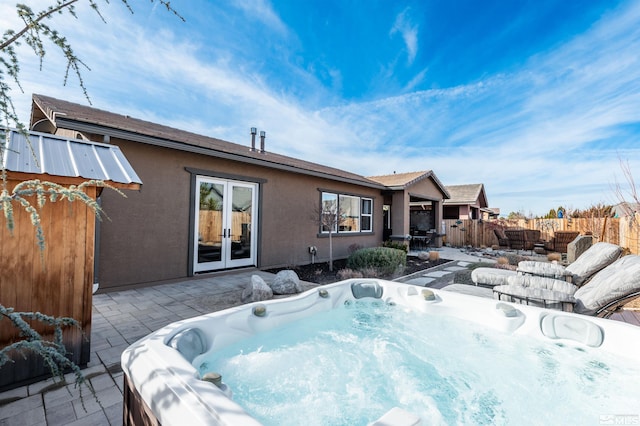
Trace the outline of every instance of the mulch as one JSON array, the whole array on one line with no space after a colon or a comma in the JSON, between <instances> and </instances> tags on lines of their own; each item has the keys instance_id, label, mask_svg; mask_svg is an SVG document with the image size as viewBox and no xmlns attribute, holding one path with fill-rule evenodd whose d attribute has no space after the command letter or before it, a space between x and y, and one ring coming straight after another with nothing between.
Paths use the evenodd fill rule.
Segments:
<instances>
[{"instance_id":1,"label":"mulch","mask_svg":"<svg viewBox=\"0 0 640 426\"><path fill-rule=\"evenodd\" d=\"M276 268L264 270L274 274L282 270L294 270L300 279L300 280L320 284L328 284L342 280L338 275L339 270L346 268L346 259L333 260L333 271L329 271L329 262L324 262L285 268ZM393 279L402 276L425 270L451 262L451 260L445 259L440 259L432 261L428 260L422 260L415 256L407 256L407 264L404 270L400 275L396 274L395 275L379 276L376 278L387 279Z\"/></svg>"}]
</instances>

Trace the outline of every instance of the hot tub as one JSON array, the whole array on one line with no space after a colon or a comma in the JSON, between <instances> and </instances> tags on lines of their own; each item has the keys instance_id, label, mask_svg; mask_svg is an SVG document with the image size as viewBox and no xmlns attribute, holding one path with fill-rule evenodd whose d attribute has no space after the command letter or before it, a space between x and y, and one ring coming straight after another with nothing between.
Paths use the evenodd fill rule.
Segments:
<instances>
[{"instance_id":1,"label":"hot tub","mask_svg":"<svg viewBox=\"0 0 640 426\"><path fill-rule=\"evenodd\" d=\"M638 360L640 356L640 328L614 321L524 306L382 280L352 279L314 289L290 298L250 304L170 324L130 346L121 356L125 379L125 424L217 425L300 424L293 413L302 416L305 424L416 425L458 423L510 423L519 424L561 421L569 414L575 422L640 421L640 392ZM299 351L291 362L274 340L284 339L283 347L297 347L292 339L323 334L338 345L333 350L321 342L314 349ZM343 354L358 344L354 333L338 337L328 323L341 317L354 322L357 333L363 332L366 343L359 355ZM267 402L267 408L256 408L251 396L244 396L247 387L262 388L258 399L273 393L278 400ZM333 409L331 414L323 413L325 407L351 403L353 399L365 404L362 415ZM554 409L542 398L539 413L532 417L531 410L536 404L529 393L534 385L534 394L565 405ZM308 397L289 378L303 376L307 370L315 379L300 377L304 388L310 388ZM346 377L367 377L364 385L342 384ZM531 370L538 363L538 376L517 376L518 370ZM578 395L571 400L576 385L588 390L588 398ZM431 384L422 378L404 374L408 372L427 375ZM282 405L285 417L270 417ZM320 396L328 398L328 402L313 406ZM382 353L381 359L364 365L364 359L373 359ZM392 392L391 403L378 396ZM388 340L404 334L404 339L393 343ZM573 364L582 365L566 377L565 370L574 370ZM349 369L345 372L333 371L335 365ZM526 349L518 353L504 344ZM456 377L448 375L447 369L457 370ZM239 377L254 383L238 383ZM287 386L294 401L288 401ZM409 354L408 361L398 358Z\"/></svg>"}]
</instances>

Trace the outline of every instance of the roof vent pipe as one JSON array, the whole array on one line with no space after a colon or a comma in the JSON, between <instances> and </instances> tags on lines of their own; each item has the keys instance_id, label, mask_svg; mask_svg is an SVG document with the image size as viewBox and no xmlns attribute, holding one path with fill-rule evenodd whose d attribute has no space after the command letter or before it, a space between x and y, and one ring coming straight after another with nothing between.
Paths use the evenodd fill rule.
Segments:
<instances>
[{"instance_id":1,"label":"roof vent pipe","mask_svg":"<svg viewBox=\"0 0 640 426\"><path fill-rule=\"evenodd\" d=\"M265 142L266 132L264 131L260 131L260 152L263 153L265 152Z\"/></svg>"},{"instance_id":2,"label":"roof vent pipe","mask_svg":"<svg viewBox=\"0 0 640 426\"><path fill-rule=\"evenodd\" d=\"M255 151L255 139L257 130L256 127L251 127L250 131L251 133L251 151Z\"/></svg>"}]
</instances>

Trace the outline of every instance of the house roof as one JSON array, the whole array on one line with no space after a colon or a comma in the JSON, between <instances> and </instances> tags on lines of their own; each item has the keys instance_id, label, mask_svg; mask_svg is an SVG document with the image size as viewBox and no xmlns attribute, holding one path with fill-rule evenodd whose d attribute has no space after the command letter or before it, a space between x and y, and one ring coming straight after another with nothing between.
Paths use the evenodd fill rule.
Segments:
<instances>
[{"instance_id":1,"label":"house roof","mask_svg":"<svg viewBox=\"0 0 640 426\"><path fill-rule=\"evenodd\" d=\"M50 126L112 137L221 158L318 177L370 187L384 189L381 184L359 175L342 170L270 152L263 152L252 150L247 146L221 140L118 114L37 94L33 94L31 126Z\"/></svg>"},{"instance_id":2,"label":"house roof","mask_svg":"<svg viewBox=\"0 0 640 426\"><path fill-rule=\"evenodd\" d=\"M446 188L451 196L450 199L444 201L444 205L473 205L479 202L479 207L484 208L488 207L487 200L483 184L468 184L464 185L448 185Z\"/></svg>"},{"instance_id":3,"label":"house roof","mask_svg":"<svg viewBox=\"0 0 640 426\"><path fill-rule=\"evenodd\" d=\"M612 206L612 210L615 217L623 217L630 216L640 211L640 203L632 202L627 202L625 201Z\"/></svg>"},{"instance_id":4,"label":"house roof","mask_svg":"<svg viewBox=\"0 0 640 426\"><path fill-rule=\"evenodd\" d=\"M90 180L99 180L129 186L133 189L137 189L142 182L121 151L119 147L112 145L76 139L71 139L44 133L29 132L30 145L23 133L13 130L9 130L5 133L7 144L4 153L2 166L6 171L31 174L46 174L53 176L79 178Z\"/></svg>"},{"instance_id":5,"label":"house roof","mask_svg":"<svg viewBox=\"0 0 640 426\"><path fill-rule=\"evenodd\" d=\"M442 193L444 199L449 198L449 193L445 187L439 180L431 170L427 171L422 171L402 173L396 173L387 175L373 176L369 176L368 179L375 181L393 190L404 190L424 179L430 178Z\"/></svg>"}]
</instances>

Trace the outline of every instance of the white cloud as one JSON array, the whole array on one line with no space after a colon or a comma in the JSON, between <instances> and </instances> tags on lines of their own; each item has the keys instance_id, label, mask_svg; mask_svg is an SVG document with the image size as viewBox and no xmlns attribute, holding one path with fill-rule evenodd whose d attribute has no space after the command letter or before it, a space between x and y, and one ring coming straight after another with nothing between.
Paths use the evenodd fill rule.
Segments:
<instances>
[{"instance_id":1,"label":"white cloud","mask_svg":"<svg viewBox=\"0 0 640 426\"><path fill-rule=\"evenodd\" d=\"M285 34L289 31L286 26L275 12L271 4L268 0L234 0L233 3L236 7L242 10L247 15L258 21L263 23L268 26L273 30L281 34Z\"/></svg>"},{"instance_id":2,"label":"white cloud","mask_svg":"<svg viewBox=\"0 0 640 426\"><path fill-rule=\"evenodd\" d=\"M328 105L315 88L318 83L304 70L282 65L283 79L301 79L309 89L304 97L285 90L286 84L275 85L248 62L234 54L235 45L216 46L215 55L203 55L204 46L189 35L190 27L180 27L180 32L136 25L140 12L132 17L123 7L103 7L108 24L80 9L82 26L71 20L68 29L76 52L93 69L84 76L91 97L96 107L239 143L248 143L251 125L267 131L267 150L367 175L432 169L444 184L485 183L490 204L507 212L532 209L541 214L561 204L581 208L607 199L621 154L632 161L632 169L640 171L640 155L635 132L625 129L640 124L640 7L631 7L612 13L584 34L550 52L536 55L519 71L456 87L415 92L366 102ZM43 72L38 71L38 63L30 57L23 65L24 95L15 96L17 106L27 117L32 91L81 103L87 103L73 81L66 88L61 86L64 64L61 57L47 55ZM393 30L402 34L412 59L418 46L404 36L418 30L409 24L406 11L399 15ZM410 90L424 78L426 69L416 75L406 89ZM334 82L340 85L340 70L331 70ZM265 2L256 2L256 9L270 6ZM270 18L277 29L278 17Z\"/></svg>"},{"instance_id":3,"label":"white cloud","mask_svg":"<svg viewBox=\"0 0 640 426\"><path fill-rule=\"evenodd\" d=\"M418 27L410 21L409 14L409 8L407 8L399 14L398 14L390 31L390 36L400 32L406 47L408 56L407 60L408 64L411 65L415 59L418 49Z\"/></svg>"}]
</instances>

